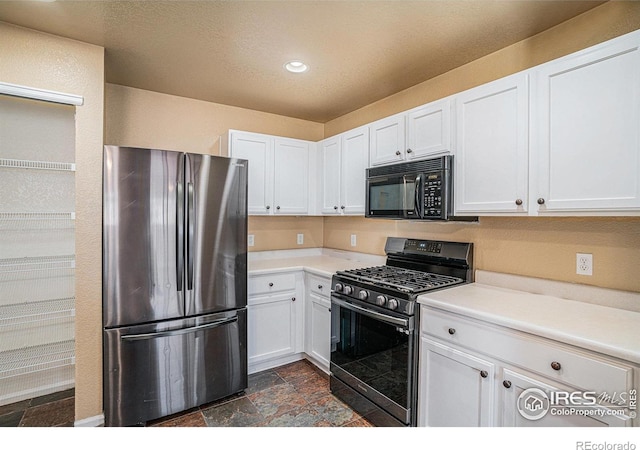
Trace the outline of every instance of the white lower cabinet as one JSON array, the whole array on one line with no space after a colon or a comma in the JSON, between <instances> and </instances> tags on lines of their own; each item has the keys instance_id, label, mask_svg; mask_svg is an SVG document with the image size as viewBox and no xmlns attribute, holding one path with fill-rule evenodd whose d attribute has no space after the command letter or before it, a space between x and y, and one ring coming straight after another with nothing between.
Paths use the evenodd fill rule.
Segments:
<instances>
[{"instance_id":1,"label":"white lower cabinet","mask_svg":"<svg viewBox=\"0 0 640 450\"><path fill-rule=\"evenodd\" d=\"M306 297L305 312L306 321L305 334L305 351L309 359L321 369L328 372L330 361L331 327L330 278L325 278L312 275L307 275L305 282Z\"/></svg>"},{"instance_id":2,"label":"white lower cabinet","mask_svg":"<svg viewBox=\"0 0 640 450\"><path fill-rule=\"evenodd\" d=\"M291 272L249 276L248 315L248 357L249 373L253 373L300 359L303 348L303 326L302 319L303 315L302 272Z\"/></svg>"},{"instance_id":3,"label":"white lower cabinet","mask_svg":"<svg viewBox=\"0 0 640 450\"><path fill-rule=\"evenodd\" d=\"M640 384L637 365L531 334L521 332L423 305L421 311L418 392L418 426L516 426L521 427L544 426L639 426L638 419L629 417L629 396Z\"/></svg>"},{"instance_id":4,"label":"white lower cabinet","mask_svg":"<svg viewBox=\"0 0 640 450\"><path fill-rule=\"evenodd\" d=\"M463 427L492 426L492 406L495 369L492 363L464 352L422 336L420 346L420 377L419 426L448 426Z\"/></svg>"}]
</instances>

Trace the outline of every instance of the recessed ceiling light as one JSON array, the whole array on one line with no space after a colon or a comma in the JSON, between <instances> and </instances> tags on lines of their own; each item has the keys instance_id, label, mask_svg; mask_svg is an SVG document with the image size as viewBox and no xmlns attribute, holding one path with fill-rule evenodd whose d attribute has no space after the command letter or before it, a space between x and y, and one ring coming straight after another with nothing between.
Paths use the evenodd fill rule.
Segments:
<instances>
[{"instance_id":1,"label":"recessed ceiling light","mask_svg":"<svg viewBox=\"0 0 640 450\"><path fill-rule=\"evenodd\" d=\"M307 71L308 70L308 66L307 65L300 61L295 60L287 63L284 66L287 71L294 73L302 73Z\"/></svg>"}]
</instances>

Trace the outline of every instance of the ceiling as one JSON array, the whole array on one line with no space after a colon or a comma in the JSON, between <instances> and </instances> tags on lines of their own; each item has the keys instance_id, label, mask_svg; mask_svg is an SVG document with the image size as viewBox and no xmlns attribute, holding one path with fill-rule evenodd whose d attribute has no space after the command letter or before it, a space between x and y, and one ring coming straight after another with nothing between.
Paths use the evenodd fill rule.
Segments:
<instances>
[{"instance_id":1,"label":"ceiling","mask_svg":"<svg viewBox=\"0 0 640 450\"><path fill-rule=\"evenodd\" d=\"M393 94L554 26L603 3L599 1L508 0L334 1L95 1L0 1L0 20L33 29L105 47L106 82L289 116L323 123ZM290 74L283 69L284 62L301 59L311 67L306 74Z\"/></svg>"}]
</instances>

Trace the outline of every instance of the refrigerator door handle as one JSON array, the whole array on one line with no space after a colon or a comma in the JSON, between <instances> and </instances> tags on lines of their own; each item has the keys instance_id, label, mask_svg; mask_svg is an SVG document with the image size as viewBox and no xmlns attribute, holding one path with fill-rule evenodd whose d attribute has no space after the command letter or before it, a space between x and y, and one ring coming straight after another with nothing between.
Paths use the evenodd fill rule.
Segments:
<instances>
[{"instance_id":1,"label":"refrigerator door handle","mask_svg":"<svg viewBox=\"0 0 640 450\"><path fill-rule=\"evenodd\" d=\"M183 290L184 267L184 196L182 183L178 182L176 188L177 202L176 215L177 235L176 242L177 264L176 269L177 291L179 292Z\"/></svg>"},{"instance_id":2,"label":"refrigerator door handle","mask_svg":"<svg viewBox=\"0 0 640 450\"><path fill-rule=\"evenodd\" d=\"M126 341L130 341L150 339L156 338L173 336L191 333L202 330L213 328L232 323L237 321L239 317L235 316L230 318L220 320L206 324L182 329L138 334L121 336L121 340Z\"/></svg>"},{"instance_id":3,"label":"refrigerator door handle","mask_svg":"<svg viewBox=\"0 0 640 450\"><path fill-rule=\"evenodd\" d=\"M193 254L194 250L193 246L194 234L194 229L195 225L194 220L194 192L193 183L189 182L187 185L187 226L188 228L187 233L187 290L193 290L194 274L194 256Z\"/></svg>"}]
</instances>

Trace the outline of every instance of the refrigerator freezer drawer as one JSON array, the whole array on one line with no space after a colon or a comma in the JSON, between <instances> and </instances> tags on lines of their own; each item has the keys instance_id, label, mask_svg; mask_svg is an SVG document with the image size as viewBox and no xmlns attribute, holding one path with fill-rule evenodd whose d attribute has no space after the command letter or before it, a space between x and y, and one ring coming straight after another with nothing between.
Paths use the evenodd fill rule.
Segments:
<instances>
[{"instance_id":1,"label":"refrigerator freezer drawer","mask_svg":"<svg viewBox=\"0 0 640 450\"><path fill-rule=\"evenodd\" d=\"M106 426L127 426L142 423L204 404L244 390L247 386L246 309L146 325L108 329L104 330L105 382L104 399Z\"/></svg>"}]
</instances>

